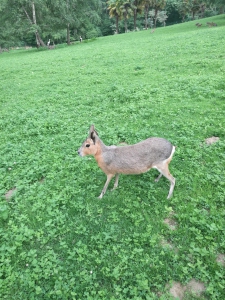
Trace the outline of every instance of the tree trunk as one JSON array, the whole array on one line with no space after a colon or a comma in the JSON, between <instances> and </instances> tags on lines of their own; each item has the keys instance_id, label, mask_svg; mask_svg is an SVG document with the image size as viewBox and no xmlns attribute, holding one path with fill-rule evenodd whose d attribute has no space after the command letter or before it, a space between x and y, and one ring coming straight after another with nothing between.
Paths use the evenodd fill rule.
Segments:
<instances>
[{"instance_id":1,"label":"tree trunk","mask_svg":"<svg viewBox=\"0 0 225 300\"><path fill-rule=\"evenodd\" d=\"M127 15L125 11L124 13L124 21L125 33L127 33Z\"/></svg>"},{"instance_id":2,"label":"tree trunk","mask_svg":"<svg viewBox=\"0 0 225 300\"><path fill-rule=\"evenodd\" d=\"M37 25L36 22L36 18L35 7L34 2L32 2L32 6L33 22L32 20L24 7L23 6L24 13L25 11L26 16L28 19L31 25L33 24ZM42 39L41 38L38 32L38 30L35 31L35 32L37 47L40 47L40 45L44 47L46 46Z\"/></svg>"},{"instance_id":3,"label":"tree trunk","mask_svg":"<svg viewBox=\"0 0 225 300\"><path fill-rule=\"evenodd\" d=\"M45 45L40 36L38 32L38 30L36 30L35 35L36 35L36 39L37 47L40 47L41 44L41 46L45 46ZM36 21L36 17L35 6L34 2L32 2L32 10L33 20L33 24L37 25Z\"/></svg>"},{"instance_id":4,"label":"tree trunk","mask_svg":"<svg viewBox=\"0 0 225 300\"><path fill-rule=\"evenodd\" d=\"M221 4L221 5L219 9L219 14L224 14L224 7L225 5Z\"/></svg>"},{"instance_id":5,"label":"tree trunk","mask_svg":"<svg viewBox=\"0 0 225 300\"><path fill-rule=\"evenodd\" d=\"M67 45L70 45L70 31L69 24L67 24Z\"/></svg>"},{"instance_id":6,"label":"tree trunk","mask_svg":"<svg viewBox=\"0 0 225 300\"><path fill-rule=\"evenodd\" d=\"M37 30L36 31L35 35L36 35L37 46L40 47L40 44L42 47L46 47L45 43L44 43L39 34Z\"/></svg>"},{"instance_id":7,"label":"tree trunk","mask_svg":"<svg viewBox=\"0 0 225 300\"><path fill-rule=\"evenodd\" d=\"M34 2L32 2L32 8L33 18L33 22L36 26L36 15Z\"/></svg>"},{"instance_id":8,"label":"tree trunk","mask_svg":"<svg viewBox=\"0 0 225 300\"><path fill-rule=\"evenodd\" d=\"M136 25L137 13L137 9L134 9L134 29L136 32Z\"/></svg>"},{"instance_id":9,"label":"tree trunk","mask_svg":"<svg viewBox=\"0 0 225 300\"><path fill-rule=\"evenodd\" d=\"M145 5L145 28L147 31L148 27L148 18L149 6L147 5Z\"/></svg>"},{"instance_id":10,"label":"tree trunk","mask_svg":"<svg viewBox=\"0 0 225 300\"><path fill-rule=\"evenodd\" d=\"M38 31L36 29L35 33L36 39L37 47L40 47L40 44L42 47L46 47L45 43L43 41L40 36Z\"/></svg>"},{"instance_id":11,"label":"tree trunk","mask_svg":"<svg viewBox=\"0 0 225 300\"><path fill-rule=\"evenodd\" d=\"M119 32L118 21L119 23L119 16L116 16L116 34L120 33Z\"/></svg>"},{"instance_id":12,"label":"tree trunk","mask_svg":"<svg viewBox=\"0 0 225 300\"><path fill-rule=\"evenodd\" d=\"M204 18L205 12L205 3L202 3L200 7L201 11L201 18Z\"/></svg>"},{"instance_id":13,"label":"tree trunk","mask_svg":"<svg viewBox=\"0 0 225 300\"><path fill-rule=\"evenodd\" d=\"M157 17L158 13L158 9L155 9L154 23L154 27L156 28Z\"/></svg>"}]
</instances>

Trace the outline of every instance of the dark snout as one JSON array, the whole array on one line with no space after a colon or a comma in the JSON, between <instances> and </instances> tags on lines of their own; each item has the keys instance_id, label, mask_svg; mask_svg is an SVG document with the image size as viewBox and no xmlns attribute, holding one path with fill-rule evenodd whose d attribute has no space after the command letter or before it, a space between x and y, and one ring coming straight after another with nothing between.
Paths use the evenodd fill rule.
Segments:
<instances>
[{"instance_id":1,"label":"dark snout","mask_svg":"<svg viewBox=\"0 0 225 300\"><path fill-rule=\"evenodd\" d=\"M82 153L80 148L77 152L79 156L82 156Z\"/></svg>"}]
</instances>

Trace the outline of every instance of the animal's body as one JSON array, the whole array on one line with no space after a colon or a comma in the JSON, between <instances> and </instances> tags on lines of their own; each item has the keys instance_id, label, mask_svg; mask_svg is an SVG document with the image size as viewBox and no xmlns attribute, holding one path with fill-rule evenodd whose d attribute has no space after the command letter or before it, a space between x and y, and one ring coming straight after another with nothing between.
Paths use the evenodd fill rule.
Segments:
<instances>
[{"instance_id":1,"label":"animal's body","mask_svg":"<svg viewBox=\"0 0 225 300\"><path fill-rule=\"evenodd\" d=\"M90 128L89 135L78 151L80 156L93 155L97 161L98 165L107 176L107 180L99 198L102 198L106 191L109 183L115 174L116 176L114 187L115 189L118 185L119 174L138 174L146 172L152 168L156 168L161 173L156 180L157 182L163 174L171 183L169 193L167 198L171 198L175 184L175 178L170 173L168 167L175 151L175 147L170 142L165 139L156 137L152 137L133 145L123 146L119 147L115 146L106 146L99 137L98 134L93 125Z\"/></svg>"}]
</instances>

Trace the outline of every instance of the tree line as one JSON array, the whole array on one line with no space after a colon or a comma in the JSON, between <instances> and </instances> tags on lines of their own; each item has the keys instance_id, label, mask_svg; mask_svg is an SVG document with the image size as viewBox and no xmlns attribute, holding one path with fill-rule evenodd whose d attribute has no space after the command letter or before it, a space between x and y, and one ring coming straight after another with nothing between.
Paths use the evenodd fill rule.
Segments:
<instances>
[{"instance_id":1,"label":"tree line","mask_svg":"<svg viewBox=\"0 0 225 300\"><path fill-rule=\"evenodd\" d=\"M53 43L61 43L66 42L68 45L82 37L88 39L111 34L127 32L131 30L154 28L159 25L168 25L181 22L200 17L206 17L220 13L224 13L225 0L119 0L32 0L1 0L0 5L0 48L27 45L40 47L41 46L46 46L46 41L50 40Z\"/></svg>"}]
</instances>

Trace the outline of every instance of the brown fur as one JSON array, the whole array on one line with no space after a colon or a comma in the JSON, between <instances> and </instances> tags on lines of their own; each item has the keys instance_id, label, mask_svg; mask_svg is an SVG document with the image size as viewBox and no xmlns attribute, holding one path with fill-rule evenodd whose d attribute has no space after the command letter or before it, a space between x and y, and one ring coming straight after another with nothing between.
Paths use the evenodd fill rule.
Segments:
<instances>
[{"instance_id":1,"label":"brown fur","mask_svg":"<svg viewBox=\"0 0 225 300\"><path fill-rule=\"evenodd\" d=\"M80 156L93 155L97 161L98 165L107 176L107 180L99 198L102 198L106 191L109 183L113 176L117 175L114 186L115 189L118 185L119 174L138 174L146 172L152 168L155 168L159 170L160 174L156 180L157 182L163 174L171 183L170 190L168 196L169 199L172 195L175 184L175 179L170 173L168 167L173 155L175 148L170 142L162 138L152 137L133 145L119 147L113 146L106 146L98 136L97 132L94 127L94 125L91 125L88 138L84 142L78 151Z\"/></svg>"}]
</instances>

